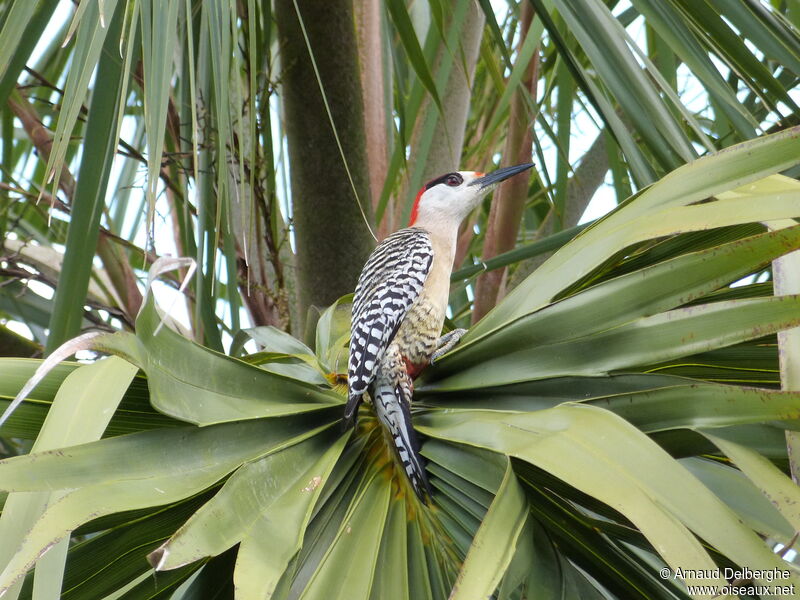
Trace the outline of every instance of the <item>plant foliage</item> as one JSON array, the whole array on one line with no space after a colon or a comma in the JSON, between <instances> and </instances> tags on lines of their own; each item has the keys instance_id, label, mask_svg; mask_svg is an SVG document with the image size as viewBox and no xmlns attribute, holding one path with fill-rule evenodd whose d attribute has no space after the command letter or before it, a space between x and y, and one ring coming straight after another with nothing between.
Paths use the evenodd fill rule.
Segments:
<instances>
[{"instance_id":1,"label":"plant foliage","mask_svg":"<svg viewBox=\"0 0 800 600\"><path fill-rule=\"evenodd\" d=\"M778 1L568 0L347 3L346 18L323 22L311 0L291 0L279 6L255 0L10 0L0 3L0 224L5 234L0 269L0 409L16 407L0 428L0 594L5 598L362 598L387 599L664 598L709 597L686 586L726 584L725 579L673 574L723 567L787 571L786 585L800 585L789 551L799 532L800 377L799 138L795 89L800 70L799 12ZM461 232L448 326L473 326L456 348L416 381L413 413L434 492L431 507L417 501L369 404L362 406L357 431L341 431L351 297L315 307L296 272L309 251L294 211L347 201L353 216L322 224L327 246L344 248L367 223L380 237L405 223L416 189L430 176L461 166L486 169L532 155L538 165L527 189L501 188ZM303 197L317 172L301 166L303 142L328 156L346 184L341 198ZM617 208L590 224L577 221L603 181ZM294 96L326 107L303 115L321 137L298 141ZM345 295L359 263L347 273L312 271L328 294ZM331 71L322 40L327 25L341 36L343 60ZM62 360L80 348L98 353L91 365ZM338 81L362 91L360 101L332 94ZM303 44L280 43L296 24Z\"/></svg>"}]
</instances>

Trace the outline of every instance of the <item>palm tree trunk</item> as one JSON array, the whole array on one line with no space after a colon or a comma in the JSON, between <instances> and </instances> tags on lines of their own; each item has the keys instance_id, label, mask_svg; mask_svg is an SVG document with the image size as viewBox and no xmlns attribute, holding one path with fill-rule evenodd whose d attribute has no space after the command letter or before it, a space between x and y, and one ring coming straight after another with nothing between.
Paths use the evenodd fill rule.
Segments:
<instances>
[{"instance_id":1,"label":"palm tree trunk","mask_svg":"<svg viewBox=\"0 0 800 600\"><path fill-rule=\"evenodd\" d=\"M282 94L291 168L293 227L296 242L299 315L303 320L309 308L329 305L339 297L353 290L359 273L374 244L366 222L371 212L366 152L364 116L359 77L358 53L352 2L345 0L331 2L323 0L286 0L275 4L282 63ZM318 71L317 76L309 49L309 45ZM340 150L333 126L341 144Z\"/></svg>"}]
</instances>

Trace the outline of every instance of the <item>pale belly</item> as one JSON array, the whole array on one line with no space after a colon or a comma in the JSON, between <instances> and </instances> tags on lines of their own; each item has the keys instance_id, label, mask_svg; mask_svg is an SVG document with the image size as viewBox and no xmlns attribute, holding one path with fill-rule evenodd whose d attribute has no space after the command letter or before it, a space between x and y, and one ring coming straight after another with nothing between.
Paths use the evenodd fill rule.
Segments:
<instances>
[{"instance_id":1,"label":"pale belly","mask_svg":"<svg viewBox=\"0 0 800 600\"><path fill-rule=\"evenodd\" d=\"M402 357L409 363L420 368L424 367L429 361L430 357L436 349L438 340L441 334L445 316L445 309L441 302L432 302L428 295L423 294L410 308L392 343L396 345Z\"/></svg>"}]
</instances>

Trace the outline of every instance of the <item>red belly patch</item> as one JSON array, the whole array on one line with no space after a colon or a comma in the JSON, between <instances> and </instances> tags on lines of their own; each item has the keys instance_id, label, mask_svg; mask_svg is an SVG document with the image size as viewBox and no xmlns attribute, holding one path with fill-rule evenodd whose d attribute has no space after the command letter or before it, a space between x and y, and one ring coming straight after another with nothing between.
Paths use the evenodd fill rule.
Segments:
<instances>
[{"instance_id":1,"label":"red belly patch","mask_svg":"<svg viewBox=\"0 0 800 600\"><path fill-rule=\"evenodd\" d=\"M427 363L420 363L416 364L411 362L407 357L403 357L407 372L412 379L415 379L427 365Z\"/></svg>"}]
</instances>

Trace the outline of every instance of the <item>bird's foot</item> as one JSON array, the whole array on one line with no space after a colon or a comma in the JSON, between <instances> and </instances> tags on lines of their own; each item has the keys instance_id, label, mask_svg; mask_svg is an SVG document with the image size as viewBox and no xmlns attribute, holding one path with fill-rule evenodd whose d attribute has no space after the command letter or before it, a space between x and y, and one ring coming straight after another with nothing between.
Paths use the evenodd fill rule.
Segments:
<instances>
[{"instance_id":1,"label":"bird's foot","mask_svg":"<svg viewBox=\"0 0 800 600\"><path fill-rule=\"evenodd\" d=\"M431 356L430 363L433 364L442 356L451 350L460 340L467 331L465 328L457 328L440 337L437 343L437 349Z\"/></svg>"}]
</instances>

